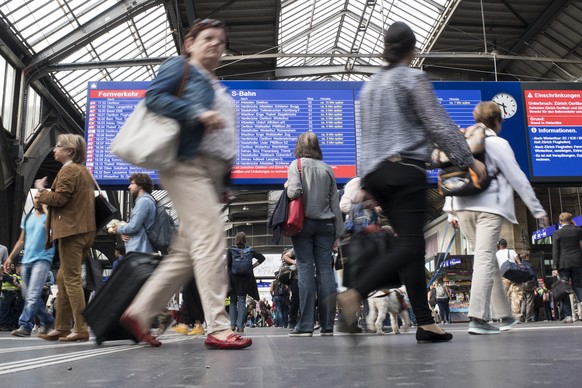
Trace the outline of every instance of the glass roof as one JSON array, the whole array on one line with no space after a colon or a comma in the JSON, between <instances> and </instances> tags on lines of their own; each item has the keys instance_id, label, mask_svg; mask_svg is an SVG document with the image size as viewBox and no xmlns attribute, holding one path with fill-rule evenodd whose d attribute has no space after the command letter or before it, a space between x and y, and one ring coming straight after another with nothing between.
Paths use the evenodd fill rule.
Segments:
<instances>
[{"instance_id":1,"label":"glass roof","mask_svg":"<svg viewBox=\"0 0 582 388\"><path fill-rule=\"evenodd\" d=\"M119 1L115 0L36 0L0 1L0 13L10 24L13 31L30 50L33 55L51 47L102 13L118 5ZM165 57L178 54L171 34L163 3L145 11L109 30L63 59L59 63L86 63L112 60ZM108 81L112 80L123 81L146 80L153 78L157 66L136 65L135 67L99 68L68 71L60 71L52 73L52 77L62 88L80 111L84 112L87 94L87 82L92 81Z\"/></svg>"},{"instance_id":2,"label":"glass roof","mask_svg":"<svg viewBox=\"0 0 582 388\"><path fill-rule=\"evenodd\" d=\"M279 31L279 47L281 56L277 61L277 67L337 66L349 71L355 66L382 66L382 60L376 57L382 50L382 31L393 22L400 20L409 23L417 35L419 50L423 49L436 28L443 13L458 0L421 0L415 1L377 0L281 0L281 9ZM0 15L34 56L49 52L60 43L61 39L85 33L85 27L99 15L120 7L120 0L26 0L12 1L0 0ZM79 48L56 62L61 64L84 63L94 63L102 61L168 57L178 53L162 2L126 20L86 43L79 44ZM148 80L154 77L157 66L136 64L128 67L107 67L103 64L97 68L54 71L51 75L81 112L85 110L87 82L115 80L120 81ZM308 76L298 74L297 79L363 80L368 76L351 73ZM364 57L348 57L341 54L358 54ZM320 55L316 57L309 57L312 52Z\"/></svg>"},{"instance_id":3,"label":"glass roof","mask_svg":"<svg viewBox=\"0 0 582 388\"><path fill-rule=\"evenodd\" d=\"M414 2L390 0L361 0L357 1L335 0L283 0L279 28L279 45L282 54L311 54L311 53L375 55L381 53L383 46L383 31L394 21L403 21L408 23L414 31L418 40L417 46L421 51L427 45L429 38L434 32L440 18L454 0L419 0ZM383 64L381 58L369 57L349 58L345 56L325 57L291 56L278 59L276 67L320 66L344 66L348 70L358 65L379 66ZM313 79L360 80L368 77L364 75L346 73L309 77Z\"/></svg>"}]
</instances>

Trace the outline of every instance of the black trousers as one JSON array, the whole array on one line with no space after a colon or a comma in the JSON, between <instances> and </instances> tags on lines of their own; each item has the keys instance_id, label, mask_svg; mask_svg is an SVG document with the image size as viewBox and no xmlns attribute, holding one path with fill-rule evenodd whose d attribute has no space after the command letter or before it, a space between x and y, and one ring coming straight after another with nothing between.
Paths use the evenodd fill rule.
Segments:
<instances>
[{"instance_id":1,"label":"black trousers","mask_svg":"<svg viewBox=\"0 0 582 388\"><path fill-rule=\"evenodd\" d=\"M184 307L183 308L184 320L186 324L193 324L197 321L203 324L204 320L204 313L199 293L197 287L195 279L193 279L182 289Z\"/></svg>"},{"instance_id":2,"label":"black trousers","mask_svg":"<svg viewBox=\"0 0 582 388\"><path fill-rule=\"evenodd\" d=\"M299 304L299 292L298 283L296 275L291 282L290 287L291 293L291 297L289 305L289 328L293 328L297 324L298 320Z\"/></svg>"},{"instance_id":3,"label":"black trousers","mask_svg":"<svg viewBox=\"0 0 582 388\"><path fill-rule=\"evenodd\" d=\"M408 294L418 326L435 323L428 305L424 262L425 258L425 245L423 228L426 215L426 200L427 178L421 162L391 162L385 161L373 171L364 177L363 187L374 196L397 235L394 243L386 253L376 258L365 270L360 279L354 279L354 287L364 298L371 292L385 286L391 274L399 272Z\"/></svg>"}]
</instances>

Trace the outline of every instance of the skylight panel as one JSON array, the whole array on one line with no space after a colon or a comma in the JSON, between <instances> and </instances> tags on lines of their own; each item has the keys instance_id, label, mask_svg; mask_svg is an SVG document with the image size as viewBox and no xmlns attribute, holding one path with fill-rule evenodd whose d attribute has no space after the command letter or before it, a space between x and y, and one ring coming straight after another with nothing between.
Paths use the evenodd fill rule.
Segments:
<instances>
[{"instance_id":1,"label":"skylight panel","mask_svg":"<svg viewBox=\"0 0 582 388\"><path fill-rule=\"evenodd\" d=\"M371 2L364 0L297 0L295 1L283 1L281 9L279 43L283 44L282 51L288 54L301 53L308 52L329 52L334 46L346 52L365 54L380 54L383 47L383 31L395 21L403 21L409 24L417 36L418 47L422 47L435 28L436 22L453 0L420 0L416 1L378 0ZM305 60L310 65L317 63L347 64L350 60L360 64L382 65L381 58L349 58L345 57L328 60L318 58ZM277 60L278 66L290 66L297 61L287 57ZM301 31L299 26L313 26L307 39L300 37ZM334 18L334 14L338 16L331 28L324 21ZM314 10L310 20L306 21L306 15L310 10ZM333 30L331 35L328 28Z\"/></svg>"},{"instance_id":2,"label":"skylight panel","mask_svg":"<svg viewBox=\"0 0 582 388\"><path fill-rule=\"evenodd\" d=\"M92 19L116 5L120 1L116 0L79 0L73 10L76 17L81 25L86 23Z\"/></svg>"}]
</instances>

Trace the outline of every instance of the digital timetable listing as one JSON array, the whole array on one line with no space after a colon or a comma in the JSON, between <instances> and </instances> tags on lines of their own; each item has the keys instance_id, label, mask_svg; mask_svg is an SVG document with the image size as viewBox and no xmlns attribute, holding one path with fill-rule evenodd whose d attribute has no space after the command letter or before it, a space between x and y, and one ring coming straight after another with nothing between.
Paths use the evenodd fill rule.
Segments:
<instances>
[{"instance_id":1,"label":"digital timetable listing","mask_svg":"<svg viewBox=\"0 0 582 388\"><path fill-rule=\"evenodd\" d=\"M232 81L223 82L234 101L236 113L237 155L232 175L234 185L276 187L283 184L287 178L287 167L292 162L297 137L304 131L314 131L318 136L326 164L331 166L340 185L356 175L356 164L362 131L360 127L358 94L363 82ZM513 82L434 82L436 96L444 108L460 129L474 124L473 109L481 100L493 100L500 106L504 120L501 136L510 142L520 166L533 181L582 180L578 173L582 168L582 103L580 90L568 90L569 85L544 84L544 89L537 84ZM87 166L102 186L124 186L128 175L144 170L128 164L109 153L109 146L126 119L145 94L150 82L89 82L88 87L86 120ZM430 171L427 175L429 183L436 184L436 171ZM157 184L157 171L147 171Z\"/></svg>"}]
</instances>

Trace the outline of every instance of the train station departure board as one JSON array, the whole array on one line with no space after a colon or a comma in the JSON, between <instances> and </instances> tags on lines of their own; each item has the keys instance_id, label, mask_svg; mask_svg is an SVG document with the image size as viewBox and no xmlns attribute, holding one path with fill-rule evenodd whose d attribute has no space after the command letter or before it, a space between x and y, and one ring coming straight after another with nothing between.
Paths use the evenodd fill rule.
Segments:
<instances>
[{"instance_id":1,"label":"train station departure board","mask_svg":"<svg viewBox=\"0 0 582 388\"><path fill-rule=\"evenodd\" d=\"M362 82L295 82L273 81L226 81L225 85L235 104L237 116L237 157L232 176L234 185L245 186L254 186L258 185L276 187L282 185L286 180L288 166L294 158L293 153L297 138L302 132L312 131L318 135L325 162L331 166L340 185L356 175L356 164L360 132L358 92L362 86ZM145 170L128 164L109 153L109 146L126 119L144 95L150 82L89 82L88 87L88 97L86 123L87 166L102 186L126 186L130 173L146 171L157 181L157 172ZM460 128L473 124L472 110L481 99L481 89L448 89L436 88L436 94L447 111ZM436 182L436 173L430 172L429 181Z\"/></svg>"}]
</instances>

